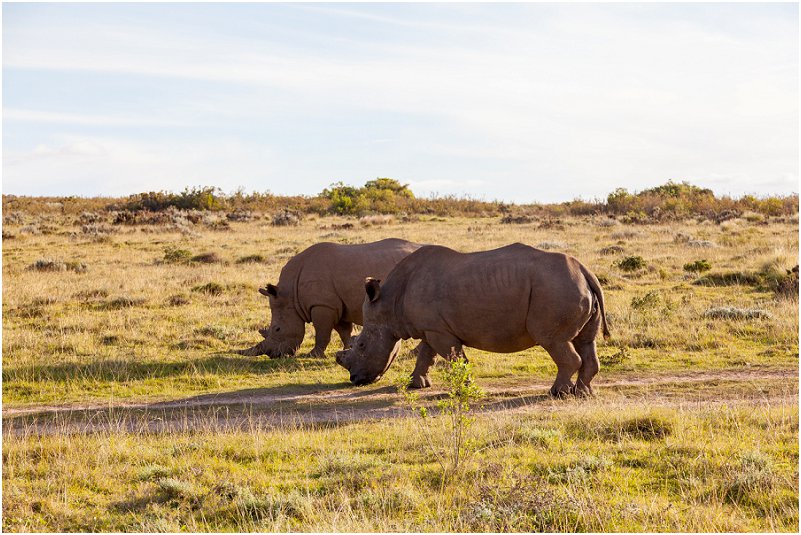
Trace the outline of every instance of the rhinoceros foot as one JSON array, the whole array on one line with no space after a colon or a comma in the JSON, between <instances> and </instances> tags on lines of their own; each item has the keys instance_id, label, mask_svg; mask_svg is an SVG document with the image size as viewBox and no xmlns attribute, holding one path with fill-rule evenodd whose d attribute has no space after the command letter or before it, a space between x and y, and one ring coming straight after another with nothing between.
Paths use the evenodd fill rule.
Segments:
<instances>
[{"instance_id":1,"label":"rhinoceros foot","mask_svg":"<svg viewBox=\"0 0 801 535\"><path fill-rule=\"evenodd\" d=\"M565 399L574 393L575 387L571 384L569 385L563 385L558 389L555 384L549 391L550 396L557 399Z\"/></svg>"},{"instance_id":2,"label":"rhinoceros foot","mask_svg":"<svg viewBox=\"0 0 801 535\"><path fill-rule=\"evenodd\" d=\"M412 375L410 383L409 388L415 389L426 388L431 387L431 382L428 375L416 376Z\"/></svg>"},{"instance_id":3,"label":"rhinoceros foot","mask_svg":"<svg viewBox=\"0 0 801 535\"><path fill-rule=\"evenodd\" d=\"M580 380L572 387L571 392L577 397L592 397L594 394L592 387L590 385L586 385Z\"/></svg>"}]
</instances>

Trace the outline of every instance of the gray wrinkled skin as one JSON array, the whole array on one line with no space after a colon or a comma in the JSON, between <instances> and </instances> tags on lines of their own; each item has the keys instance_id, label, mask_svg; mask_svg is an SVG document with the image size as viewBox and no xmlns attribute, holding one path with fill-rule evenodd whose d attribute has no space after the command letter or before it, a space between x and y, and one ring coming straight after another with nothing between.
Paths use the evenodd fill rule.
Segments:
<instances>
[{"instance_id":1,"label":"gray wrinkled skin","mask_svg":"<svg viewBox=\"0 0 801 535\"><path fill-rule=\"evenodd\" d=\"M596 277L574 258L564 254L543 251L521 244L514 244L494 250L463 254L441 246L424 246L401 261L383 282L373 279L366 280L363 307L364 329L353 346L336 354L336 361L349 371L353 384L369 384L383 375L397 353L399 340L413 338L422 340L417 349L417 362L411 378L411 388L430 387L428 372L437 354L446 358L464 356L464 346L500 353L517 352L536 345L544 347L557 365L557 377L550 391L555 397L573 393L584 395L593 393L590 383L599 370L595 339L599 330L608 336L602 291Z\"/></svg>"},{"instance_id":2,"label":"gray wrinkled skin","mask_svg":"<svg viewBox=\"0 0 801 535\"><path fill-rule=\"evenodd\" d=\"M306 323L312 323L315 333L315 345L309 355L323 357L333 331L337 331L345 348L349 347L353 324L362 324L363 281L365 277L385 277L398 262L421 246L401 239L386 239L377 242L349 245L324 242L313 245L289 260L282 270L277 285L269 284L258 291L269 299L271 318L269 327L259 331L265 339L252 347L236 353L253 356L265 354L273 358L294 355L303 341Z\"/></svg>"}]
</instances>

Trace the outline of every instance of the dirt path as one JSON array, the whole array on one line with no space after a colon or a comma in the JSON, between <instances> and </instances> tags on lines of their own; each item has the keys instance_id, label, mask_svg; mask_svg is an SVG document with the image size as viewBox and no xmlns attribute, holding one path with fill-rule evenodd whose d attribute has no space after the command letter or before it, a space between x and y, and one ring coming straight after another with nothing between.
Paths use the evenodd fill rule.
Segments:
<instances>
[{"instance_id":1,"label":"dirt path","mask_svg":"<svg viewBox=\"0 0 801 535\"><path fill-rule=\"evenodd\" d=\"M363 388L325 389L310 391L305 387L295 392L272 393L270 389L254 389L196 396L184 399L152 403L76 404L3 409L3 433L21 434L84 433L111 431L131 431L156 432L286 426L323 425L341 425L363 420L406 416L410 414L393 386L376 386ZM604 404L637 401L650 405L682 405L724 403L728 405L792 399L798 401L798 371L792 370L738 369L638 377L627 376L597 379L593 384L600 395L590 400L571 402ZM557 410L572 401L552 400L547 394L550 384L544 382L519 386L486 386L483 411L503 411L522 410L534 406L542 410ZM420 393L421 403L432 404L445 393L433 387Z\"/></svg>"}]
</instances>

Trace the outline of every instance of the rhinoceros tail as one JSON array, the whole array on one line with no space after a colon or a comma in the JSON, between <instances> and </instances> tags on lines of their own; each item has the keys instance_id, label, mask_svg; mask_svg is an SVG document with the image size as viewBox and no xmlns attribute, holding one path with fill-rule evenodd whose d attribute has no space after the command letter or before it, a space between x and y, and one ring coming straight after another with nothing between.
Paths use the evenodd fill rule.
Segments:
<instances>
[{"instance_id":1,"label":"rhinoceros tail","mask_svg":"<svg viewBox=\"0 0 801 535\"><path fill-rule=\"evenodd\" d=\"M610 334L606 320L604 303L603 292L597 277L584 266L580 264L581 270L591 290L598 302L601 319L602 332L604 338L609 338Z\"/></svg>"}]
</instances>

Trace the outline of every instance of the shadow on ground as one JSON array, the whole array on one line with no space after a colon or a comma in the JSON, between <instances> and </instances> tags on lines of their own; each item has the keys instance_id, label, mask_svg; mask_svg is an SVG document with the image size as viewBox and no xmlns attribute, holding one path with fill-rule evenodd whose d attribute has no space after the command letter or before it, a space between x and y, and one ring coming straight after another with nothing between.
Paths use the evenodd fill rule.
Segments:
<instances>
[{"instance_id":1,"label":"shadow on ground","mask_svg":"<svg viewBox=\"0 0 801 535\"><path fill-rule=\"evenodd\" d=\"M252 388L229 392L199 395L177 400L131 405L53 407L3 415L3 434L26 435L120 432L146 433L189 432L275 428L338 427L365 420L381 419L413 415L412 409L405 405L395 386L353 387L348 381L327 384L287 385L265 388ZM482 404L481 411L505 410L550 401L550 397L544 394L489 399ZM442 391L430 390L419 393L420 404L432 406L446 395ZM430 413L434 414L438 411L433 406Z\"/></svg>"},{"instance_id":2,"label":"shadow on ground","mask_svg":"<svg viewBox=\"0 0 801 535\"><path fill-rule=\"evenodd\" d=\"M132 359L99 360L94 362L65 363L56 365L13 367L3 367L2 376L4 383L12 383L16 380L39 381L64 381L84 378L106 382L138 380L152 378L165 378L189 374L240 374L245 373L266 374L318 369L329 365L324 359L301 358L271 359L264 357L249 357L232 355L227 353L215 353L205 357L169 362L143 362Z\"/></svg>"}]
</instances>

